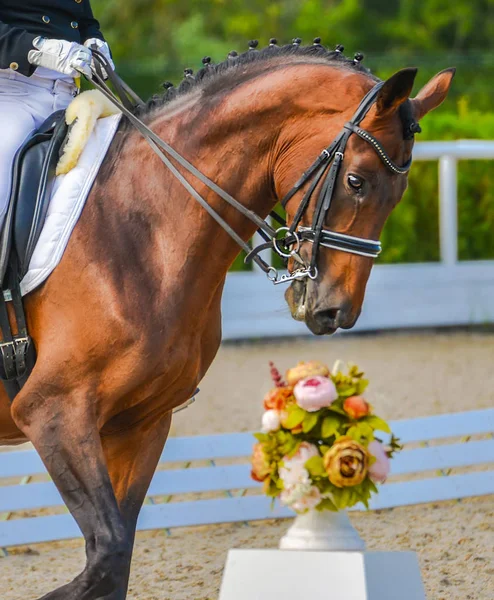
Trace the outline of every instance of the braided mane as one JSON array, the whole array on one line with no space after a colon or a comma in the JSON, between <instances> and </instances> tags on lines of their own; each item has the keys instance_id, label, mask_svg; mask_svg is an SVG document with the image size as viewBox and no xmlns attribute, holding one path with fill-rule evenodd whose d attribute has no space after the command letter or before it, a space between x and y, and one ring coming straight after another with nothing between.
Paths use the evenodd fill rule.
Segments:
<instances>
[{"instance_id":1,"label":"braided mane","mask_svg":"<svg viewBox=\"0 0 494 600\"><path fill-rule=\"evenodd\" d=\"M371 74L370 70L361 64L364 57L361 53L356 53L353 59L346 57L343 53L344 47L339 45L333 50L329 50L321 44L320 38L316 38L311 46L302 46L300 38L296 38L289 44L278 46L276 40L272 39L267 47L257 50L258 43L255 39L249 43L249 48L246 52L239 54L234 51L230 52L226 60L217 64L213 64L208 56L203 59L203 67L194 75L192 69L185 69L183 81L176 87L170 82L163 83L164 93L154 95L139 112L139 117L144 117L174 100L184 96L190 92L201 88L204 94L215 92L221 87L231 87L237 82L246 78L246 72L245 67L254 66L264 66L268 69L272 62L274 68L280 64L280 59L286 59L282 64L299 63L327 63L344 69L367 74L377 81L376 77Z\"/></svg>"}]
</instances>

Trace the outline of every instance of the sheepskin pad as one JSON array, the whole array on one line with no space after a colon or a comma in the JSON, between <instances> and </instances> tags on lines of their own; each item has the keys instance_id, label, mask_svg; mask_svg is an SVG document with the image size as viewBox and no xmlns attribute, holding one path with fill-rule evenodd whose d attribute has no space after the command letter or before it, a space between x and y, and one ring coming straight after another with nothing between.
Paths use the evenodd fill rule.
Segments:
<instances>
[{"instance_id":1,"label":"sheepskin pad","mask_svg":"<svg viewBox=\"0 0 494 600\"><path fill-rule=\"evenodd\" d=\"M84 145L79 144L82 151L76 164L64 175L57 177L53 188L52 195L45 222L30 263L28 272L21 282L21 291L24 296L43 283L59 263L62 257L72 232L82 212L87 197L116 132L122 115L118 114L99 119L93 123L95 129L89 134L85 133Z\"/></svg>"}]
</instances>

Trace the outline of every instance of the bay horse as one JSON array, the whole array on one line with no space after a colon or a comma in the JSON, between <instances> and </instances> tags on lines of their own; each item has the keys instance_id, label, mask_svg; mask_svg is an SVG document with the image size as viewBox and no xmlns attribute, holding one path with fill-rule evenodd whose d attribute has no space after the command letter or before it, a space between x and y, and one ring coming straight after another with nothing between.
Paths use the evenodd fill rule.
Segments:
<instances>
[{"instance_id":1,"label":"bay horse","mask_svg":"<svg viewBox=\"0 0 494 600\"><path fill-rule=\"evenodd\" d=\"M125 600L137 519L169 431L172 411L191 396L213 360L221 340L220 300L228 269L238 253L238 246L168 171L139 132L122 123L60 263L46 283L25 298L26 313L38 356L34 371L11 406L5 392L0 395L0 441L6 445L31 440L85 538L87 562L83 572L70 583L42 597L46 600ZM359 61L345 58L340 50L328 51L319 44L311 47L274 46L237 55L218 65L206 65L193 80L189 74L179 89L153 99L139 115L147 125L210 179L264 219L348 121L365 96L379 82ZM350 136L324 223L340 234L363 240L378 239L387 217L403 195L407 174L389 170L374 146L358 135ZM300 317L300 303L304 302L303 317L313 333L324 334L352 327L358 317L372 263L371 257L321 247L317 259L317 276L293 281L285 296L293 316ZM430 80L414 99L410 99L416 69L403 69L383 83L361 125L396 166L410 163L413 141L404 135L403 105L416 122L445 99L455 70L445 70ZM199 181L195 188L246 242L253 236L256 226ZM287 201L287 219L292 222L304 193L303 188ZM309 224L316 208L311 200L300 223ZM307 259L313 245L302 241L300 255Z\"/></svg>"}]
</instances>

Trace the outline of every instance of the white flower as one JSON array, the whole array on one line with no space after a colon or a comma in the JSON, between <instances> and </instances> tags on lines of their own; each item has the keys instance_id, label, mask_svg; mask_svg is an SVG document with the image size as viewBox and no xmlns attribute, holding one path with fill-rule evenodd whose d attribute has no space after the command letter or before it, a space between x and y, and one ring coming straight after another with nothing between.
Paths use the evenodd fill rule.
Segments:
<instances>
[{"instance_id":1,"label":"white flower","mask_svg":"<svg viewBox=\"0 0 494 600\"><path fill-rule=\"evenodd\" d=\"M306 462L311 458L319 455L319 449L314 445L306 442L302 442L294 456L290 458L285 456L283 460L283 465L279 470L279 475L284 484L284 490L291 486L302 485L310 485L311 481L309 473L305 466Z\"/></svg>"},{"instance_id":2,"label":"white flower","mask_svg":"<svg viewBox=\"0 0 494 600\"><path fill-rule=\"evenodd\" d=\"M310 477L308 472L300 461L285 461L285 466L279 468L279 475L284 484L285 489L292 486L299 485L310 484Z\"/></svg>"},{"instance_id":3,"label":"white flower","mask_svg":"<svg viewBox=\"0 0 494 600\"><path fill-rule=\"evenodd\" d=\"M306 482L298 484L288 486L280 493L280 499L282 503L288 506L292 506L293 504L302 500L304 496L310 492L312 486L310 482Z\"/></svg>"},{"instance_id":4,"label":"white flower","mask_svg":"<svg viewBox=\"0 0 494 600\"><path fill-rule=\"evenodd\" d=\"M294 456L290 458L284 457L283 462L283 466L279 468L279 476L283 483L283 490L280 495L280 501L285 505L290 507L297 512L303 513L316 507L322 499L319 489L313 485L308 471L305 467L306 462L311 458L315 456L320 456L319 449L314 445L306 442L302 442Z\"/></svg>"},{"instance_id":5,"label":"white flower","mask_svg":"<svg viewBox=\"0 0 494 600\"><path fill-rule=\"evenodd\" d=\"M280 419L280 412L274 409L270 409L265 412L262 417L262 431L266 433L276 431L279 429L281 424Z\"/></svg>"},{"instance_id":6,"label":"white flower","mask_svg":"<svg viewBox=\"0 0 494 600\"><path fill-rule=\"evenodd\" d=\"M292 504L292 508L297 512L305 512L314 509L322 500L320 491L316 486L312 486L309 492L304 495L301 499L297 501Z\"/></svg>"},{"instance_id":7,"label":"white flower","mask_svg":"<svg viewBox=\"0 0 494 600\"><path fill-rule=\"evenodd\" d=\"M303 513L316 507L320 502L322 498L319 489L309 483L302 484L291 486L281 492L280 497L280 501L285 505L290 507L297 512Z\"/></svg>"}]
</instances>

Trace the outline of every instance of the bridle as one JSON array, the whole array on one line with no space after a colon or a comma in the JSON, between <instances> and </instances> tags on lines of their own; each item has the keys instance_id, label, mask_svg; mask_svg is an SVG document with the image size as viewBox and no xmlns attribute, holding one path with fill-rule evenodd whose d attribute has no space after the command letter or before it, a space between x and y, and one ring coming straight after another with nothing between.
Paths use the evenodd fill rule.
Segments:
<instances>
[{"instance_id":1,"label":"bridle","mask_svg":"<svg viewBox=\"0 0 494 600\"><path fill-rule=\"evenodd\" d=\"M348 121L335 139L305 172L280 202L285 208L289 200L309 182L309 186L303 197L290 226L274 212L270 214L281 226L276 229L255 213L240 203L201 172L159 137L134 114L137 106L144 106L143 102L115 73L104 55L94 49L93 54L96 64L92 71L91 83L119 108L146 140L165 165L187 190L211 216L235 241L246 253L245 262L255 261L275 285L295 280L316 279L318 274L316 265L320 246L374 259L381 253L381 242L327 230L323 228L330 207L348 139L354 133L372 146L386 167L393 173L399 175L407 174L411 166L411 157L402 168L394 163L376 138L359 126L376 100L384 82L379 82L365 95L352 118ZM206 201L180 172L169 157L254 223L265 242L252 249ZM293 258L300 266L291 273L279 276L278 271L263 260L258 253L268 249L273 250L284 259ZM322 185L318 196L311 227L299 226L320 181ZM302 242L312 243L311 264L306 264L299 253ZM105 82L101 68L106 71L120 98L115 95ZM420 128L413 121L409 129L413 133Z\"/></svg>"},{"instance_id":2,"label":"bridle","mask_svg":"<svg viewBox=\"0 0 494 600\"><path fill-rule=\"evenodd\" d=\"M393 162L377 139L359 125L375 102L384 82L379 82L365 95L352 118L344 126L342 130L331 144L321 152L318 158L301 177L280 202L284 209L288 202L307 182L312 181L297 210L289 228L283 220L279 221L282 226L277 232L287 232L281 242L277 239L269 240L253 249L245 259L249 261L261 251L271 247L280 255L286 258L292 257L303 266L291 273L273 281L275 284L306 278L315 279L317 275L317 259L320 246L326 247L369 258L377 258L382 250L380 241L367 239L327 230L323 226L330 209L339 172L348 140L353 133L357 135L372 146L386 167L392 172L399 175L406 174L411 169L412 157L402 168ZM298 227L309 205L315 190L325 176L317 201L311 227ZM310 264L306 265L297 253L304 240L313 244ZM272 217L276 219L278 215L271 213Z\"/></svg>"}]
</instances>

